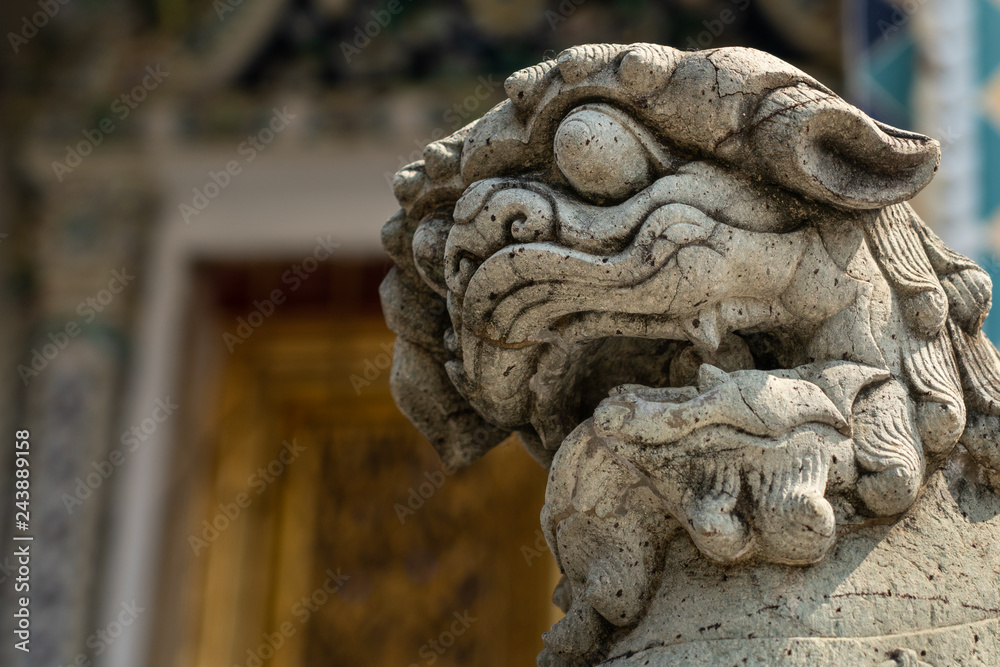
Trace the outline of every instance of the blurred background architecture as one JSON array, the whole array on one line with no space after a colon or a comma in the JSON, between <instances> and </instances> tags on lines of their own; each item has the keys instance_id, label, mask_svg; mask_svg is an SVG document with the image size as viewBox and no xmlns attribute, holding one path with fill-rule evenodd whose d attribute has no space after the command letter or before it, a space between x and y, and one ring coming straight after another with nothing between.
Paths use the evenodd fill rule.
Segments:
<instances>
[{"instance_id":1,"label":"blurred background architecture","mask_svg":"<svg viewBox=\"0 0 1000 667\"><path fill-rule=\"evenodd\" d=\"M742 45L767 50L812 74L878 119L937 137L944 147L940 174L915 204L948 243L993 269L1000 242L1000 0L119 0L7 0L0 9L5 43L0 48L0 430L8 443L18 428L31 433L32 653L13 650L11 613L0 616L0 665L108 665L116 667L531 664L556 611L547 598L558 575L537 529L546 475L512 441L469 470L449 471L394 408L387 385L392 339L379 314L377 287L389 265L380 248L379 228L394 211L391 177L430 142L457 130L502 100L505 75L580 43L649 41L687 49ZM15 598L13 447L0 449L0 601L9 610ZM1000 318L994 316L987 329L1000 338Z\"/></svg>"}]
</instances>

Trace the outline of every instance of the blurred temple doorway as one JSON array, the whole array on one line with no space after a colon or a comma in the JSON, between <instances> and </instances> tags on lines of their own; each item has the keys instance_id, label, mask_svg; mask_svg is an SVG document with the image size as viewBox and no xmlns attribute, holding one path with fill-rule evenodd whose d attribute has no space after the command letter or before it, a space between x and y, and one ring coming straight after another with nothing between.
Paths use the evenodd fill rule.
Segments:
<instances>
[{"instance_id":1,"label":"blurred temple doorway","mask_svg":"<svg viewBox=\"0 0 1000 667\"><path fill-rule=\"evenodd\" d=\"M296 138L290 129L188 224L177 208L233 155L227 143L159 144L152 161L163 202L137 298L136 329L120 415L125 428L143 423L159 400L180 406L148 435L116 477L101 557L101 585L93 605L95 618L115 618L124 600L146 609L100 658L107 667L250 667L254 665L498 665L530 663L541 648L540 635L555 619L550 597L556 581L553 562L539 534L545 474L513 440L465 471L444 471L436 454L394 407L388 389L392 336L383 323L376 290L390 264L380 245L378 229L396 208L383 174L396 170L396 153L347 145L313 145Z\"/></svg>"},{"instance_id":2,"label":"blurred temple doorway","mask_svg":"<svg viewBox=\"0 0 1000 667\"><path fill-rule=\"evenodd\" d=\"M190 408L177 432L168 485L169 509L164 526L149 665L161 667L368 665L531 665L541 647L540 635L554 621L550 598L558 573L540 538L539 517L546 474L512 439L468 470L445 470L432 449L396 409L387 388L393 336L383 324L375 290L387 266L384 260L339 262L205 263L195 270L198 297L192 308L181 386Z\"/></svg>"}]
</instances>

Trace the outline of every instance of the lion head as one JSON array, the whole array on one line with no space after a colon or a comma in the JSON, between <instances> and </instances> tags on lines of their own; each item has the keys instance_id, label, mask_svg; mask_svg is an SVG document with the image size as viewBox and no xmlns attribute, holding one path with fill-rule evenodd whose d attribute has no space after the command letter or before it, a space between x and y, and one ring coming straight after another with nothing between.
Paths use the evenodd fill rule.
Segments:
<instances>
[{"instance_id":1,"label":"lion head","mask_svg":"<svg viewBox=\"0 0 1000 667\"><path fill-rule=\"evenodd\" d=\"M383 228L383 244L396 263L381 289L386 320L398 335L391 384L397 403L450 465L467 465L514 431L539 462L551 469L542 524L567 580L567 618L546 641L555 654L585 658L601 628L634 624L660 568L658 549L679 525L706 556L724 562L755 558L804 565L825 557L843 520L898 515L912 506L929 471L940 466L960 440L1000 486L1000 356L980 331L991 303L991 280L975 263L947 248L905 203L933 178L941 154L937 141L875 122L808 75L765 53L737 47L690 53L651 44L580 46L507 79L507 100L461 131L426 148L423 159L400 170L393 185L402 208Z\"/></svg>"}]
</instances>

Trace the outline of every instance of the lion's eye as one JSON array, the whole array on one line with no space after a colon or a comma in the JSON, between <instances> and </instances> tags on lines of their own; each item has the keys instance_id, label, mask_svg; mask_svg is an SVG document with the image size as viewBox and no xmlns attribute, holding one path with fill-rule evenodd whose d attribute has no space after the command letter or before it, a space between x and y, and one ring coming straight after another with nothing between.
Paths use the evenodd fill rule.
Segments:
<instances>
[{"instance_id":1,"label":"lion's eye","mask_svg":"<svg viewBox=\"0 0 1000 667\"><path fill-rule=\"evenodd\" d=\"M602 203L621 201L647 187L655 178L653 158L650 153L651 138L636 123L615 108L602 104L593 104L580 107L568 114L557 129L554 141L554 153L557 166L568 181L583 197Z\"/></svg>"}]
</instances>

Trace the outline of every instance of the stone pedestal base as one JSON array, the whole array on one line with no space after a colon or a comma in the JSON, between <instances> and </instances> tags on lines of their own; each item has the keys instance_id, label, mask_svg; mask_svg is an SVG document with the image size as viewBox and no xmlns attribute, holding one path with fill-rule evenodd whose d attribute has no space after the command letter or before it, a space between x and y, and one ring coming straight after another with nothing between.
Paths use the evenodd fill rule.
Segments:
<instances>
[{"instance_id":1,"label":"stone pedestal base","mask_svg":"<svg viewBox=\"0 0 1000 667\"><path fill-rule=\"evenodd\" d=\"M1000 497L969 477L980 472L955 463L947 471L935 473L912 510L900 522L865 526L841 536L832 554L815 566L800 567L771 564L733 568L709 563L686 537L680 536L668 547L663 581L645 619L610 651L604 666L738 665L1000 665Z\"/></svg>"}]
</instances>

